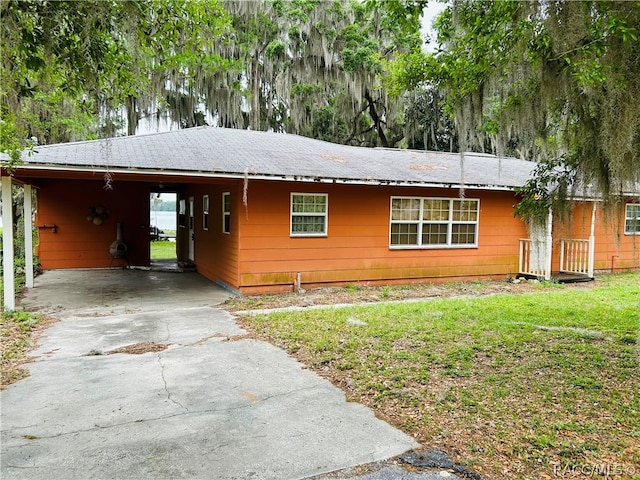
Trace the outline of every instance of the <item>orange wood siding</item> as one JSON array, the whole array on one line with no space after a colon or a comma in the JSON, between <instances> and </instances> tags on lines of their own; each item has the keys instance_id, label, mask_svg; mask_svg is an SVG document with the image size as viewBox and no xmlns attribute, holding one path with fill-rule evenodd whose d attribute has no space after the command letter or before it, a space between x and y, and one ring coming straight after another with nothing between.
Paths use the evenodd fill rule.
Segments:
<instances>
[{"instance_id":1,"label":"orange wood siding","mask_svg":"<svg viewBox=\"0 0 640 480\"><path fill-rule=\"evenodd\" d=\"M393 249L389 246L391 196L457 198L458 189L430 189L414 187L371 186L258 180L220 179L114 174L113 190L105 190L102 176L84 172L75 176L66 173L37 171L32 174L38 197L35 225L58 225L57 234L49 229L40 228L39 259L44 268L105 267L124 264L119 260L112 261L108 250L116 235L116 223L124 223L124 237L129 245L129 264L149 265L149 197L151 181L172 181L179 193L178 199L194 197L195 263L200 274L245 293L263 293L292 290L299 272L303 287L362 282L387 284L488 277L503 278L517 274L520 238L528 237L525 225L512 215L517 199L513 193L466 190L466 198L480 200L477 248ZM640 235L624 235L624 204L619 213L603 212L599 204L595 234L595 269L607 271L640 267ZM290 197L292 192L328 194L328 233L326 237L290 237ZM589 238L591 223L591 202L577 204L568 219L556 218L554 222L553 270L558 271L560 238ZM222 192L231 192L231 234L222 233ZM103 225L97 226L87 221L88 207L104 205L110 213ZM186 260L188 255L188 228L177 228L178 259ZM209 230L203 230L202 195L210 195ZM247 206L242 202L245 186L247 190ZM639 202L638 197L627 202Z\"/></svg>"},{"instance_id":2,"label":"orange wood siding","mask_svg":"<svg viewBox=\"0 0 640 480\"><path fill-rule=\"evenodd\" d=\"M235 289L239 287L238 276L238 211L242 209L241 187L236 184L191 185L178 196L184 199L188 202L189 197L194 197L195 244L194 257L198 272L213 281L219 281ZM222 195L228 191L231 195L231 221L229 234L223 233L222 228ZM188 254L188 229L179 227L180 243L180 259L186 259ZM209 219L209 229L205 230L203 224L203 195L208 195L210 208Z\"/></svg>"},{"instance_id":3,"label":"orange wood siding","mask_svg":"<svg viewBox=\"0 0 640 480\"><path fill-rule=\"evenodd\" d=\"M112 260L108 248L116 238L118 221L123 223L123 236L128 245L129 251L128 260L131 265L149 265L149 259L149 191L145 184L118 182L113 182L113 190L104 190L104 181L62 180L49 180L40 182L37 192L37 212L34 226L47 225L57 225L57 233L49 228L39 228L39 242L38 249L39 261L44 269L107 267L111 265L125 265L122 260ZM102 225L96 225L86 220L89 210L89 206L103 206L108 210L108 216Z\"/></svg>"},{"instance_id":4,"label":"orange wood siding","mask_svg":"<svg viewBox=\"0 0 640 480\"><path fill-rule=\"evenodd\" d=\"M613 211L604 211L601 203L597 202L596 219L594 233L595 246L594 251L594 270L599 271L614 271L640 268L640 235L632 235L624 234L625 208L626 203L638 203L638 199L630 198L620 204L619 208L613 207ZM553 271L557 270L559 266L560 238L586 239L590 237L592 202L575 202L570 218L562 218L554 221L554 246Z\"/></svg>"},{"instance_id":5,"label":"orange wood siding","mask_svg":"<svg viewBox=\"0 0 640 480\"><path fill-rule=\"evenodd\" d=\"M466 191L467 197L480 199L478 248L394 249L389 249L390 214L390 196L409 196L457 198L457 190L274 182L250 181L248 189L248 211L239 217L241 233L239 244L239 289L249 293L292 289L298 272L303 285L314 286L325 284L352 282L405 282L435 279L516 275L518 266L519 238L526 236L526 229L521 221L513 217L514 195L506 192L486 192ZM290 193L328 193L328 236L319 238L290 237Z\"/></svg>"}]
</instances>

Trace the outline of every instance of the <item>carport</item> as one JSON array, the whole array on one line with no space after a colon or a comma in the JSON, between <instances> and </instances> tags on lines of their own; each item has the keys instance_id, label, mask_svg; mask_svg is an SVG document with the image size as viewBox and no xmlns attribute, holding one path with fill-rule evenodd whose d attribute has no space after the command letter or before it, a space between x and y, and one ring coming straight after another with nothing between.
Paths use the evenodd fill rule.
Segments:
<instances>
[{"instance_id":1,"label":"carport","mask_svg":"<svg viewBox=\"0 0 640 480\"><path fill-rule=\"evenodd\" d=\"M141 172L102 168L72 169L58 168L21 168L10 173L3 167L1 180L2 194L2 210L3 236L3 253L4 309L12 310L16 309L15 274L15 241L13 228L6 228L15 223L14 211L20 206L14 204L12 189L22 189L24 201L22 207L24 247L24 260L27 288L34 288L34 257L38 259L43 270L66 268L99 268L150 267L150 222L149 205L151 192L169 192L178 194L203 182L213 186L217 182L229 189L229 180L171 174L156 170ZM182 195L180 216L181 223L176 236L177 259L181 262L193 261L193 229L196 206ZM119 236L122 231L127 249L127 256L115 257L109 248ZM34 229L38 231L39 244L33 245L31 233Z\"/></svg>"},{"instance_id":2,"label":"carport","mask_svg":"<svg viewBox=\"0 0 640 480\"><path fill-rule=\"evenodd\" d=\"M15 188L21 189L23 201L21 214L23 221L25 287L30 288L34 287L34 250L45 269L62 268L120 267L126 265L149 266L149 191L160 184L152 178L135 181L121 177L119 185L113 187L113 175L103 177L99 172L64 172L40 169L26 172L10 172L2 168L2 205L3 241L4 306L9 310L15 309L15 299L14 230L8 227L15 224L14 212L20 206L14 203L13 192ZM127 226L128 242L131 255L126 259L115 258L108 250L118 235L118 228L123 224ZM31 232L35 229L38 233L38 237L45 248L33 244ZM41 205L38 201L41 195L45 201ZM111 184L105 183L109 177ZM170 183L169 188L177 188Z\"/></svg>"}]
</instances>

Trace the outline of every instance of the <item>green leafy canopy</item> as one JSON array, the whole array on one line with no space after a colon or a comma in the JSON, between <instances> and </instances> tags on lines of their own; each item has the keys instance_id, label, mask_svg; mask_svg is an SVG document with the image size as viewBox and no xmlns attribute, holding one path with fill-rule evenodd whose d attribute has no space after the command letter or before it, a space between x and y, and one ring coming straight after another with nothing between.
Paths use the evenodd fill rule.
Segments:
<instances>
[{"instance_id":1,"label":"green leafy canopy","mask_svg":"<svg viewBox=\"0 0 640 480\"><path fill-rule=\"evenodd\" d=\"M390 82L397 93L426 84L434 85L445 94L445 111L454 118L459 132L461 149L508 154L555 166L556 186L547 185L552 196L571 195L571 189L590 187L590 194L610 199L624 191L637 191L640 178L640 1L565 1L465 0L451 2L435 24L440 49L434 53L412 52L400 56L390 69ZM537 181L538 186L544 184L545 168L540 168ZM562 184L569 185L568 189L557 187Z\"/></svg>"},{"instance_id":2,"label":"green leafy canopy","mask_svg":"<svg viewBox=\"0 0 640 480\"><path fill-rule=\"evenodd\" d=\"M228 16L218 0L72 1L9 0L0 3L0 26L2 53L0 68L0 125L2 129L0 151L9 155L10 162L16 162L27 138L36 137L41 143L60 142L113 134L115 125L103 117L105 132L98 131L99 113L116 111L133 98L144 99L149 103L163 95L168 83L177 89L187 87L196 72L226 67L225 61L214 56L211 51L214 43L229 26Z\"/></svg>"}]
</instances>

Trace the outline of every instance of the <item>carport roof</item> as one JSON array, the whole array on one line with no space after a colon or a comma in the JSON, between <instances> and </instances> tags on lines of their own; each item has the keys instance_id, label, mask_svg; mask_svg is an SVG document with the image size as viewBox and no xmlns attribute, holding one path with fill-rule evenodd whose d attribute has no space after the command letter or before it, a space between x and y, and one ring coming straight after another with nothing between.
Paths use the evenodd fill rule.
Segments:
<instances>
[{"instance_id":1,"label":"carport roof","mask_svg":"<svg viewBox=\"0 0 640 480\"><path fill-rule=\"evenodd\" d=\"M209 127L197 127L170 132L41 146L37 146L32 156L24 156L20 170L47 169L77 171L107 171L125 173L183 175L224 178L239 177L374 184L392 184L457 187L510 190L525 183L535 167L533 162L513 158L466 152L463 159L458 153L359 147L340 145L290 134Z\"/></svg>"}]
</instances>

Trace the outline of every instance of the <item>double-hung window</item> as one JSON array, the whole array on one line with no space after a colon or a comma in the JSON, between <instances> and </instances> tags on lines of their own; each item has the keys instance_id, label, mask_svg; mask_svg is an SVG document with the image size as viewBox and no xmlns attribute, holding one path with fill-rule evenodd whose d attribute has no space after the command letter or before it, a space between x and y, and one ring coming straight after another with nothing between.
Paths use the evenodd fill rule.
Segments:
<instances>
[{"instance_id":1,"label":"double-hung window","mask_svg":"<svg viewBox=\"0 0 640 480\"><path fill-rule=\"evenodd\" d=\"M625 213L625 234L634 235L640 235L640 204L626 204Z\"/></svg>"},{"instance_id":2,"label":"double-hung window","mask_svg":"<svg viewBox=\"0 0 640 480\"><path fill-rule=\"evenodd\" d=\"M208 231L209 227L209 220L210 204L209 195L204 195L203 198L203 229Z\"/></svg>"},{"instance_id":3,"label":"double-hung window","mask_svg":"<svg viewBox=\"0 0 640 480\"><path fill-rule=\"evenodd\" d=\"M291 219L290 232L291 236L327 236L327 228L328 194L323 194L291 193L291 200L290 221Z\"/></svg>"},{"instance_id":4,"label":"double-hung window","mask_svg":"<svg viewBox=\"0 0 640 480\"><path fill-rule=\"evenodd\" d=\"M453 247L462 248L478 246L478 231L479 199L463 199L408 197L391 197L390 231L390 248L430 248Z\"/></svg>"},{"instance_id":5,"label":"double-hung window","mask_svg":"<svg viewBox=\"0 0 640 480\"><path fill-rule=\"evenodd\" d=\"M178 221L178 225L179 227L186 228L187 225L186 220L187 222L186 215L186 201L185 199L181 199L179 200Z\"/></svg>"},{"instance_id":6,"label":"double-hung window","mask_svg":"<svg viewBox=\"0 0 640 480\"><path fill-rule=\"evenodd\" d=\"M226 234L230 234L231 212L231 197L230 192L224 192L222 195L222 232Z\"/></svg>"}]
</instances>

